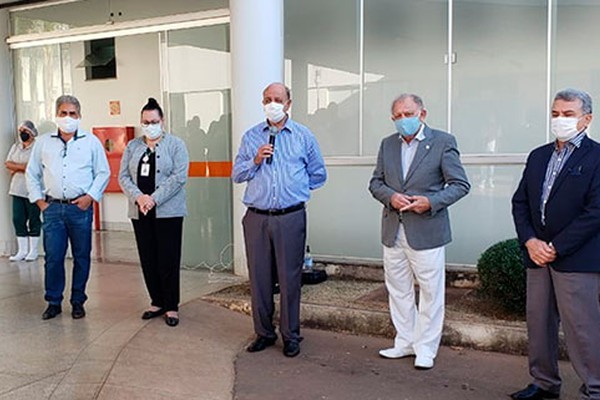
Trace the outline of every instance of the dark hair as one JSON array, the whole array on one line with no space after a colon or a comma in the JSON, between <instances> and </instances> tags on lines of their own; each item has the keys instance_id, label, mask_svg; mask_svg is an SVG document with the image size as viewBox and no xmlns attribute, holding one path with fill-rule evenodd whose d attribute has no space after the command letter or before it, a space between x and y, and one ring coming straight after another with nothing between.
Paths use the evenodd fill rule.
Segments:
<instances>
[{"instance_id":1,"label":"dark hair","mask_svg":"<svg viewBox=\"0 0 600 400\"><path fill-rule=\"evenodd\" d=\"M155 98L149 98L147 104L142 108L141 113L145 112L143 111L148 111L157 110L161 119L163 118L163 111L159 104L158 103Z\"/></svg>"}]
</instances>

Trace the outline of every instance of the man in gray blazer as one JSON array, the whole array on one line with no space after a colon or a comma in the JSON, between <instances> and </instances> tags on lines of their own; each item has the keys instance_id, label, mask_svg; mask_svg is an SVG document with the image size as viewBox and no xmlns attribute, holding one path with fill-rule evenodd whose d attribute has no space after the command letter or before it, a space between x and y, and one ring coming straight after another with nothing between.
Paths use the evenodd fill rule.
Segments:
<instances>
[{"instance_id":1,"label":"man in gray blazer","mask_svg":"<svg viewBox=\"0 0 600 400\"><path fill-rule=\"evenodd\" d=\"M451 241L449 217L447 208L469 192L470 185L460 160L455 138L450 134L429 128L424 122L427 112L420 97L414 94L402 94L393 101L391 111L397 132L383 139L380 147L376 166L369 185L370 193L383 204L382 221L382 237L384 265L386 286L388 290L391 319L397 332L393 347L381 350L380 356L393 359L416 355L414 366L419 369L429 369L433 367L441 339L444 315L445 273L445 245ZM415 304L414 282L415 277L420 289L418 310Z\"/></svg>"}]
</instances>

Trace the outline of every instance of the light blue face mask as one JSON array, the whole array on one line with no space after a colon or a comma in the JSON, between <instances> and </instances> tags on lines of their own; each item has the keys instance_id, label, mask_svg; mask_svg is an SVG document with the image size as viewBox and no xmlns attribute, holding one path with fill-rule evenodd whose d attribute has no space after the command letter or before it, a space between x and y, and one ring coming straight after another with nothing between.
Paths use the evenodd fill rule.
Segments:
<instances>
[{"instance_id":1,"label":"light blue face mask","mask_svg":"<svg viewBox=\"0 0 600 400\"><path fill-rule=\"evenodd\" d=\"M415 115L417 116L412 117L408 117L395 120L394 122L397 130L401 135L406 137L414 135L418 130L422 122L419 119L419 114Z\"/></svg>"}]
</instances>

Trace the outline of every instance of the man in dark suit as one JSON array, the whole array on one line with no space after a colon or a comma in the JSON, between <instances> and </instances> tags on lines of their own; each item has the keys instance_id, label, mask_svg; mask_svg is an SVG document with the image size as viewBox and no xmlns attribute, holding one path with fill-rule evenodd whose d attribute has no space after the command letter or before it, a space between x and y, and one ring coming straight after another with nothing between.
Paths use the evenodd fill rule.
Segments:
<instances>
[{"instance_id":1,"label":"man in dark suit","mask_svg":"<svg viewBox=\"0 0 600 400\"><path fill-rule=\"evenodd\" d=\"M557 140L533 150L530 154L520 183L512 200L514 221L527 268L527 321L529 341L529 369L534 383L510 396L517 400L551 399L559 397L561 382L558 367L558 348L559 320L562 322L570 360L576 372L583 382L579 399L600 399L600 352L597 347L600 342L600 306L599 297L600 275L600 144L590 139L585 132L592 120L592 100L587 93L571 88L556 93L552 107L551 131Z\"/></svg>"},{"instance_id":2,"label":"man in dark suit","mask_svg":"<svg viewBox=\"0 0 600 400\"><path fill-rule=\"evenodd\" d=\"M389 293L390 313L396 332L394 346L379 352L381 357L393 359L416 355L414 367L420 369L429 369L433 367L441 339L444 315L445 271L445 245L451 241L451 236L448 207L467 194L470 186L460 159L455 138L450 134L428 127L424 122L427 112L420 97L414 94L402 94L393 101L391 111L397 132L383 139L380 148L376 166L369 184L370 193L383 205L382 218L382 238L386 287ZM420 293L418 311L415 303L414 282L418 281Z\"/></svg>"}]
</instances>

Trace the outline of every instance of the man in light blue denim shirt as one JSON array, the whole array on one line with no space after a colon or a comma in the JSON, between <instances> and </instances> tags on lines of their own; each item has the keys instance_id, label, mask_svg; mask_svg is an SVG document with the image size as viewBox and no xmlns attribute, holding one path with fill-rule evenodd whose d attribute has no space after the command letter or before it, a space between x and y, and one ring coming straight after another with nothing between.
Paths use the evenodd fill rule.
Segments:
<instances>
[{"instance_id":1,"label":"man in light blue denim shirt","mask_svg":"<svg viewBox=\"0 0 600 400\"><path fill-rule=\"evenodd\" d=\"M110 172L105 152L101 143L95 136L79 129L81 110L79 102L75 97L65 95L56 99L56 122L58 126L57 132L44 135L36 141L26 171L26 178L30 202L37 204L43 214L44 249L45 253L45 299L49 304L42 316L44 320L56 317L62 310L61 306L65 284L65 269L64 262L68 241L70 242L74 259L71 297L72 317L76 320L85 316L84 303L87 299L85 291L90 269L91 240L93 211L92 206L93 201L99 201L108 183Z\"/></svg>"},{"instance_id":2,"label":"man in light blue denim shirt","mask_svg":"<svg viewBox=\"0 0 600 400\"><path fill-rule=\"evenodd\" d=\"M243 219L243 225L251 286L254 329L257 337L246 349L250 352L258 352L274 344L277 338L272 320L274 310L273 293L275 272L281 289L280 303L281 307L280 330L284 343L283 354L292 358L300 353L300 302L303 259L306 237L306 219L305 204L309 199L311 191L324 185L327 176L324 162L315 138L308 128L290 119L287 113L291 105L290 90L281 83L272 83L263 91L263 104L267 120L251 128L245 133L233 167L232 177L235 183L247 182L247 186L243 200L248 209Z\"/></svg>"}]
</instances>

